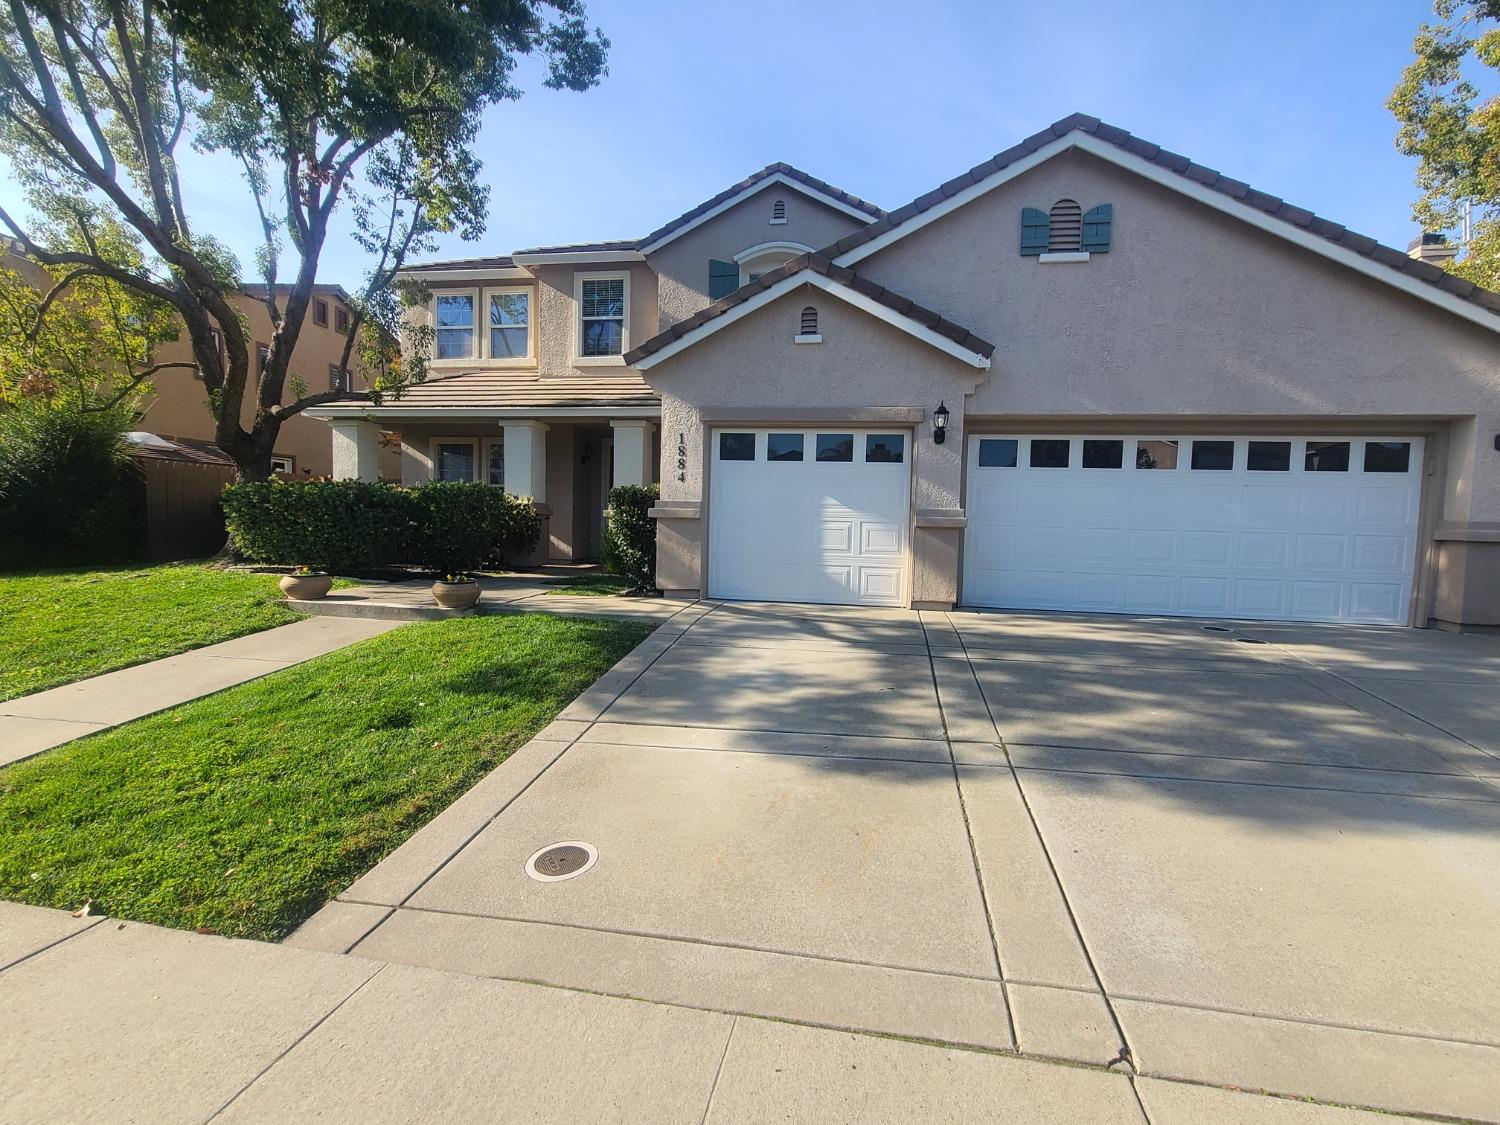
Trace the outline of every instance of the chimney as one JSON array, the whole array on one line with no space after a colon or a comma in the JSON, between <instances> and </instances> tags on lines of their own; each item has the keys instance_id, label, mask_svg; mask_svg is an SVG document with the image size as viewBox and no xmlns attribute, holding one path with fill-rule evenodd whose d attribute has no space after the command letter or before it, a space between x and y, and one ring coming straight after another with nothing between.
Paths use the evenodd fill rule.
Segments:
<instances>
[{"instance_id":1,"label":"chimney","mask_svg":"<svg viewBox=\"0 0 1500 1125\"><path fill-rule=\"evenodd\" d=\"M1432 232L1425 232L1418 237L1411 240L1408 247L1408 254L1411 258L1440 266L1456 257L1458 252L1458 247L1449 243L1445 234Z\"/></svg>"}]
</instances>

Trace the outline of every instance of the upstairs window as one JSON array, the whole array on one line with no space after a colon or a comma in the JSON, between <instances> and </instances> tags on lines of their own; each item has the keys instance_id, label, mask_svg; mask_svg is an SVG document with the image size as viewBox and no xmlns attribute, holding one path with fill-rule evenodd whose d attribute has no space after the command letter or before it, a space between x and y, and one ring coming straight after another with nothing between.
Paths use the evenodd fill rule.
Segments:
<instances>
[{"instance_id":1,"label":"upstairs window","mask_svg":"<svg viewBox=\"0 0 1500 1125\"><path fill-rule=\"evenodd\" d=\"M474 335L474 296L470 294L438 295L435 302L436 324L436 355L437 359L467 358L473 355Z\"/></svg>"},{"instance_id":2,"label":"upstairs window","mask_svg":"<svg viewBox=\"0 0 1500 1125\"><path fill-rule=\"evenodd\" d=\"M774 225L779 225L787 223L787 209L785 200L779 198L773 201L771 214L770 223Z\"/></svg>"},{"instance_id":3,"label":"upstairs window","mask_svg":"<svg viewBox=\"0 0 1500 1125\"><path fill-rule=\"evenodd\" d=\"M627 279L624 275L596 276L579 275L578 280L579 330L579 358L594 358L619 356L625 351L627 296Z\"/></svg>"},{"instance_id":4,"label":"upstairs window","mask_svg":"<svg viewBox=\"0 0 1500 1125\"><path fill-rule=\"evenodd\" d=\"M329 364L329 390L342 393L348 393L350 389L349 373L337 364Z\"/></svg>"},{"instance_id":5,"label":"upstairs window","mask_svg":"<svg viewBox=\"0 0 1500 1125\"><path fill-rule=\"evenodd\" d=\"M350 319L348 310L341 306L336 306L334 312L335 330L341 333L347 334L350 324Z\"/></svg>"},{"instance_id":6,"label":"upstairs window","mask_svg":"<svg viewBox=\"0 0 1500 1125\"><path fill-rule=\"evenodd\" d=\"M489 356L493 359L510 359L525 358L530 355L530 333L529 322L530 290L492 292L489 297Z\"/></svg>"},{"instance_id":7,"label":"upstairs window","mask_svg":"<svg viewBox=\"0 0 1500 1125\"><path fill-rule=\"evenodd\" d=\"M325 300L315 298L313 301L313 318L315 325L322 327L327 327L329 320L329 307Z\"/></svg>"},{"instance_id":8,"label":"upstairs window","mask_svg":"<svg viewBox=\"0 0 1500 1125\"><path fill-rule=\"evenodd\" d=\"M1063 199L1054 204L1049 214L1049 232L1047 248L1049 253L1059 253L1076 252L1081 249L1082 235L1082 209L1078 203L1070 199Z\"/></svg>"}]
</instances>

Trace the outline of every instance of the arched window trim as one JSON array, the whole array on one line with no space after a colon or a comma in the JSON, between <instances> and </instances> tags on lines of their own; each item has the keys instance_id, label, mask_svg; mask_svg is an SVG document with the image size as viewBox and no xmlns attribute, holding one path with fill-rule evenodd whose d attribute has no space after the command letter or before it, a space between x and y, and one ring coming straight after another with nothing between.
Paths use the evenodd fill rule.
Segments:
<instances>
[{"instance_id":1,"label":"arched window trim","mask_svg":"<svg viewBox=\"0 0 1500 1125\"><path fill-rule=\"evenodd\" d=\"M749 283L751 279L749 267L760 257L774 253L784 253L788 258L807 253L813 252L814 248L801 243L789 241L769 241L748 248L735 255L733 260L740 266L740 282L742 286ZM757 274L769 272L768 268L757 270Z\"/></svg>"}]
</instances>

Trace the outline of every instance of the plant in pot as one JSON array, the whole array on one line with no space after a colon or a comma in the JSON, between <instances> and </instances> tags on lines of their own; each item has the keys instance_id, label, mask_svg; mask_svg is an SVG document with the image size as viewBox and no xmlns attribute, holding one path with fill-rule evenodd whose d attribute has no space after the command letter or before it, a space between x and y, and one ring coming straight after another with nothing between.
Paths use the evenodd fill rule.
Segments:
<instances>
[{"instance_id":1,"label":"plant in pot","mask_svg":"<svg viewBox=\"0 0 1500 1125\"><path fill-rule=\"evenodd\" d=\"M331 588L333 579L326 571L302 565L281 578L278 585L290 600L316 600L325 597Z\"/></svg>"},{"instance_id":2,"label":"plant in pot","mask_svg":"<svg viewBox=\"0 0 1500 1125\"><path fill-rule=\"evenodd\" d=\"M482 592L474 576L504 528L505 498L502 492L489 484L476 482L433 482L415 487L411 494L416 503L420 562L437 573L432 589L436 604L449 609L469 609L477 603Z\"/></svg>"}]
</instances>

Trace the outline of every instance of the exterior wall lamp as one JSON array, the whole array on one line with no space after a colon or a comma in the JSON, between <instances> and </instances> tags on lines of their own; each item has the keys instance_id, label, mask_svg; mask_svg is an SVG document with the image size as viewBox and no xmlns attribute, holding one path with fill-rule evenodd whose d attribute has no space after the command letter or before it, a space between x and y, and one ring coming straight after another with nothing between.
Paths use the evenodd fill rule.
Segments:
<instances>
[{"instance_id":1,"label":"exterior wall lamp","mask_svg":"<svg viewBox=\"0 0 1500 1125\"><path fill-rule=\"evenodd\" d=\"M946 408L945 401L940 401L939 407L934 411L932 420L934 429L933 439L936 444L944 444L946 437L946 432L950 411Z\"/></svg>"}]
</instances>

